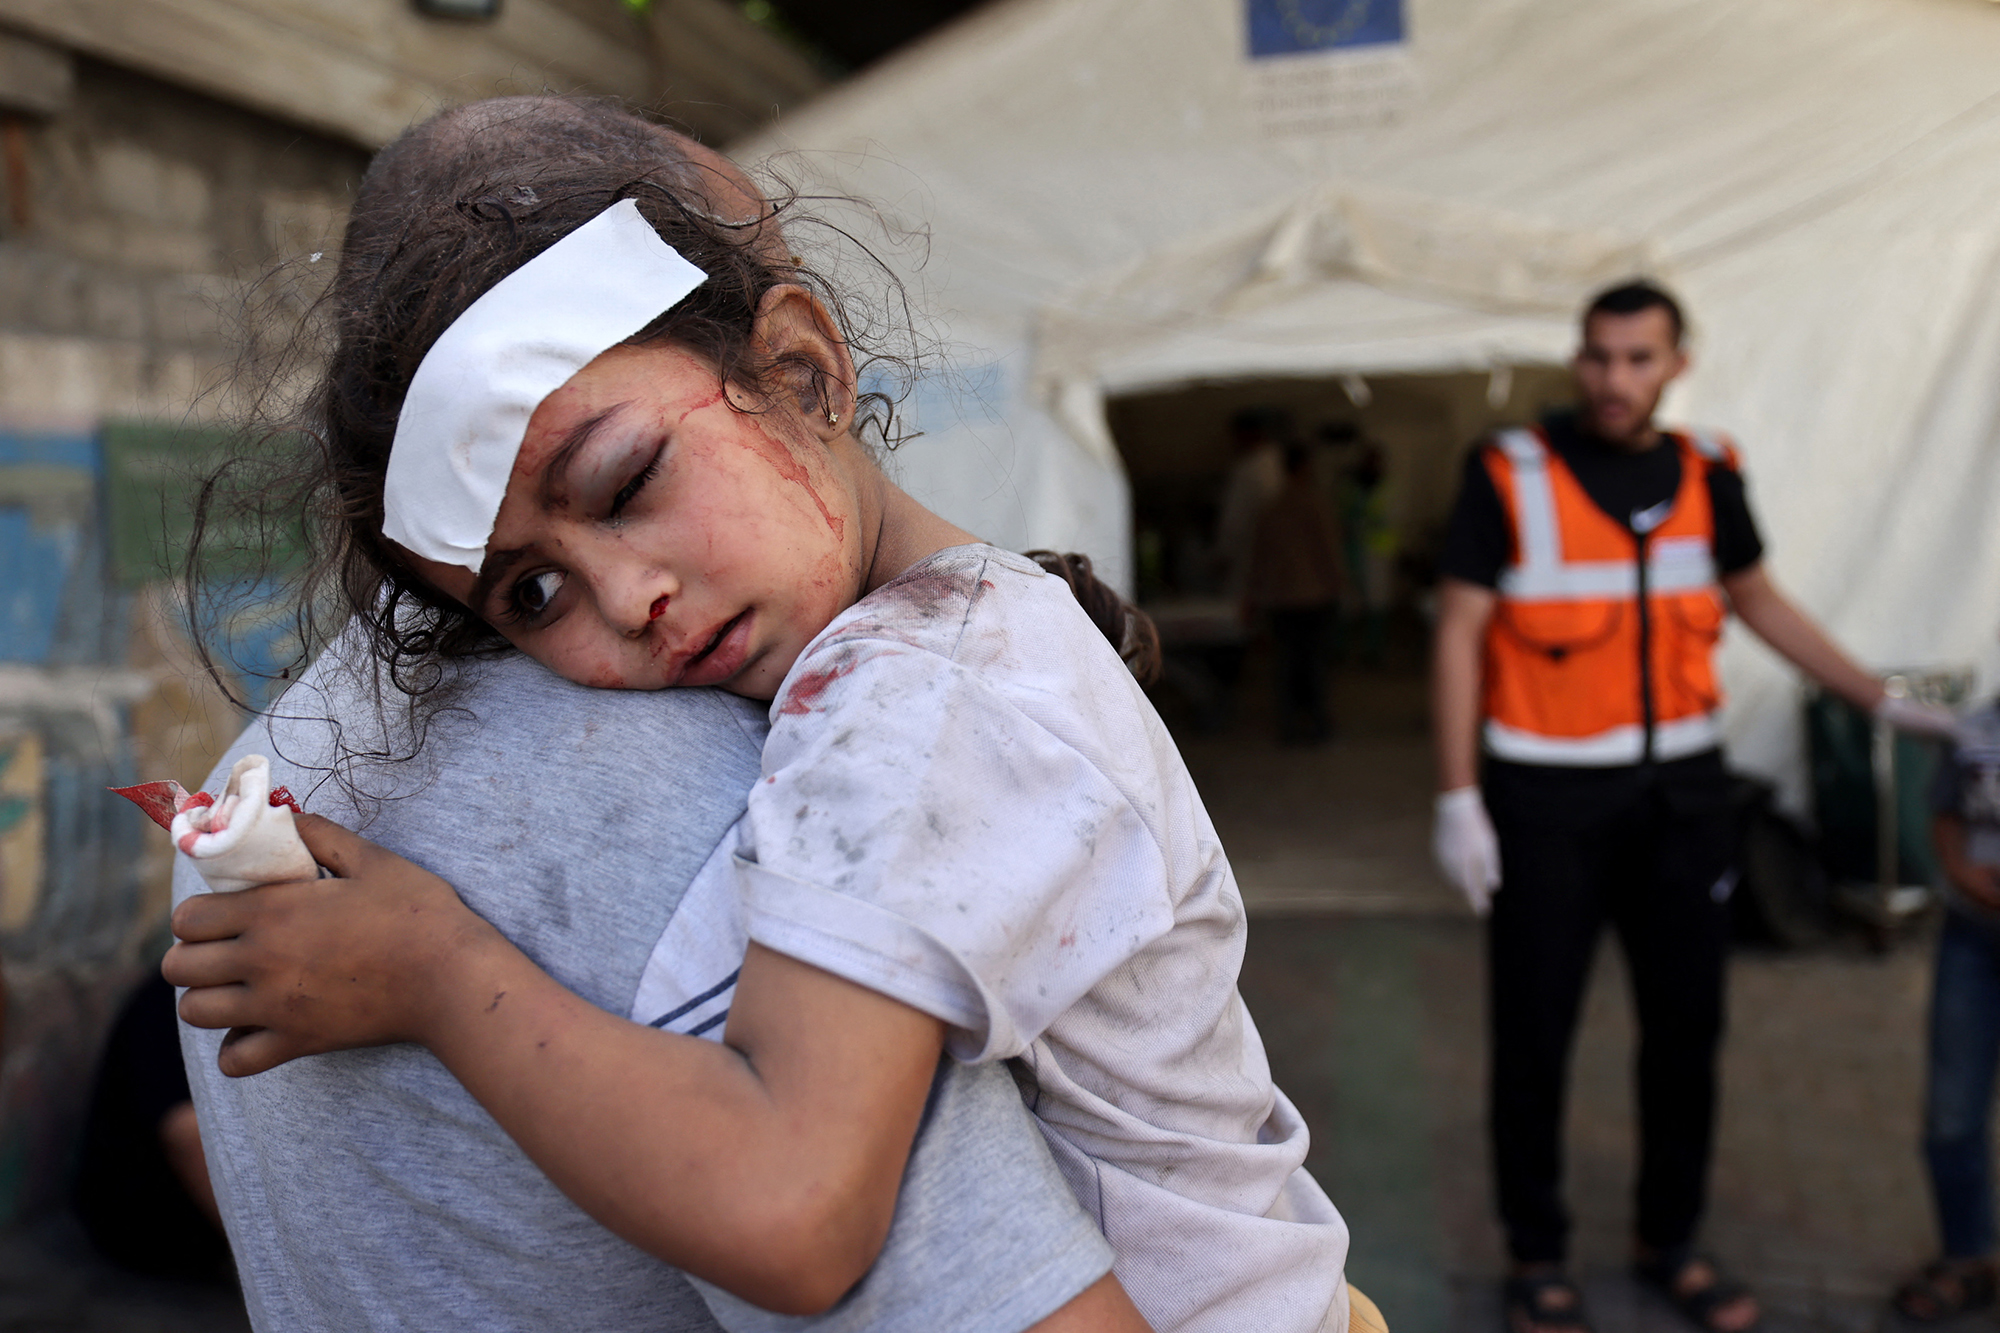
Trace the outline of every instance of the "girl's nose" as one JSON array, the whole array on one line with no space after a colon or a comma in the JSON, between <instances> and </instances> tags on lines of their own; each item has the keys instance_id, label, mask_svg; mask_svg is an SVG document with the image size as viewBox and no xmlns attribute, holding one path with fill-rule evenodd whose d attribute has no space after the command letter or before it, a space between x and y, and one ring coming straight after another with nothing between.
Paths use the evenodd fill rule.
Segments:
<instances>
[{"instance_id":1,"label":"girl's nose","mask_svg":"<svg viewBox=\"0 0 2000 1333\"><path fill-rule=\"evenodd\" d=\"M654 621L665 615L673 599L680 591L678 583L660 569L636 570L617 587L605 589L604 615L623 636L634 639L644 636Z\"/></svg>"}]
</instances>

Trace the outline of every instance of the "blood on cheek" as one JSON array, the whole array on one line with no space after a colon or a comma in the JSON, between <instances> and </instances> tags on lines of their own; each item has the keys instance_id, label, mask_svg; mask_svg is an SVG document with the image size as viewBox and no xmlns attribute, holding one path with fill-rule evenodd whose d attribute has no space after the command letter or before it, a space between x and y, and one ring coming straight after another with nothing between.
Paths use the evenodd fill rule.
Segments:
<instances>
[{"instance_id":1,"label":"blood on cheek","mask_svg":"<svg viewBox=\"0 0 2000 1333\"><path fill-rule=\"evenodd\" d=\"M717 405L724 401L726 394L724 388L718 387L707 395L683 408L676 417L673 424L676 428L691 414Z\"/></svg>"},{"instance_id":2,"label":"blood on cheek","mask_svg":"<svg viewBox=\"0 0 2000 1333\"><path fill-rule=\"evenodd\" d=\"M845 520L831 510L815 485L810 472L794 455L785 442L774 437L765 421L760 418L755 424L753 439L760 442L756 450L782 478L803 488L810 497L837 542L844 540Z\"/></svg>"}]
</instances>

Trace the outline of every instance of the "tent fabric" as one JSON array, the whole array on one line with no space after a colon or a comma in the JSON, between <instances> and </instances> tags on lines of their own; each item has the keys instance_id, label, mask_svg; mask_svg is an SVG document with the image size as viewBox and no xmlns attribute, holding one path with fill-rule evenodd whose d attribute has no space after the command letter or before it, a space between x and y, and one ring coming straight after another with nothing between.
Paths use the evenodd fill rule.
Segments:
<instances>
[{"instance_id":1,"label":"tent fabric","mask_svg":"<svg viewBox=\"0 0 2000 1333\"><path fill-rule=\"evenodd\" d=\"M1740 442L1777 579L1871 667L1977 664L1991 681L2000 601L2000 116L2000 4L1955 0L1406 0L1412 95L1382 123L1319 133L1272 133L1258 115L1243 0L1001 0L787 117L756 149L804 149L837 186L930 228L929 262L911 278L953 342L960 393L921 389L914 414L925 434L895 461L910 489L999 542L1088 549L1117 577L1130 569L1126 487L1104 417L1104 396L1205 380L1501 368L1567 357L1576 302L1600 283L1643 271L1675 285L1693 315L1695 368L1669 398L1668 416L1728 430ZM1802 792L1797 685L1789 670L1737 631L1723 652L1733 758Z\"/></svg>"}]
</instances>

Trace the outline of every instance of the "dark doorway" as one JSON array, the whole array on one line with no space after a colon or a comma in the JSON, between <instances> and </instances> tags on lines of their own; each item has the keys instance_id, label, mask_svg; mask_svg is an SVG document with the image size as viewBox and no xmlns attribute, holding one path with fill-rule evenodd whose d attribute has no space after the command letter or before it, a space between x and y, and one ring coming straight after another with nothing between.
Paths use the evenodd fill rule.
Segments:
<instances>
[{"instance_id":1,"label":"dark doorway","mask_svg":"<svg viewBox=\"0 0 2000 1333\"><path fill-rule=\"evenodd\" d=\"M1107 410L1132 485L1138 592L1161 626L1169 676L1152 693L1193 773L1252 912L1459 912L1464 907L1430 867L1427 840L1432 790L1425 677L1431 599L1441 538L1467 448L1496 426L1524 423L1568 399L1570 378L1560 367L1536 365L1498 377L1466 373L1277 380L1201 384L1116 398ZM1348 556L1372 585L1365 600L1349 589L1327 659L1331 734L1318 744L1287 736L1280 706L1281 657L1265 617L1246 616L1218 551L1218 525L1247 453L1231 428L1248 417L1269 423L1270 432L1308 452L1314 481L1347 520L1371 503L1376 549ZM1372 452L1381 478L1370 496L1359 495L1356 472Z\"/></svg>"}]
</instances>

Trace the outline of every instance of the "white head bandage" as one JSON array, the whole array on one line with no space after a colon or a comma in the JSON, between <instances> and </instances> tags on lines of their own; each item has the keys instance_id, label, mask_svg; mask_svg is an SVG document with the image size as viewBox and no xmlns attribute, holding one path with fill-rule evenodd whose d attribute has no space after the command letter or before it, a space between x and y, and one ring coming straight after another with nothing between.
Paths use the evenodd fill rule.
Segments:
<instances>
[{"instance_id":1,"label":"white head bandage","mask_svg":"<svg viewBox=\"0 0 2000 1333\"><path fill-rule=\"evenodd\" d=\"M700 286L708 277L663 241L631 200L610 207L502 280L460 315L422 358L401 408L385 477L383 535L418 556L478 571L531 416L542 401L593 359L636 333Z\"/></svg>"}]
</instances>

